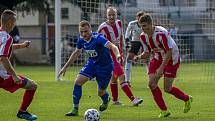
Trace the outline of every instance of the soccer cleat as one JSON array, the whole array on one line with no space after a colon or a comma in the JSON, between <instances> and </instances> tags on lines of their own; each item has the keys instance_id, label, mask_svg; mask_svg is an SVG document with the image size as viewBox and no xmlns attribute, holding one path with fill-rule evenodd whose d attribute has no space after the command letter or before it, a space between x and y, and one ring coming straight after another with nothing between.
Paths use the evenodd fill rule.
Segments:
<instances>
[{"instance_id":1,"label":"soccer cleat","mask_svg":"<svg viewBox=\"0 0 215 121\"><path fill-rule=\"evenodd\" d=\"M110 98L108 98L108 102L106 103L102 103L99 108L100 111L103 111L107 109L108 107L109 101L110 103Z\"/></svg>"},{"instance_id":2,"label":"soccer cleat","mask_svg":"<svg viewBox=\"0 0 215 121\"><path fill-rule=\"evenodd\" d=\"M161 111L158 117L161 118L168 117L171 113L167 110L165 111Z\"/></svg>"},{"instance_id":3,"label":"soccer cleat","mask_svg":"<svg viewBox=\"0 0 215 121\"><path fill-rule=\"evenodd\" d=\"M79 114L78 115L78 110L74 108L72 110L65 114L65 116L78 116Z\"/></svg>"},{"instance_id":4,"label":"soccer cleat","mask_svg":"<svg viewBox=\"0 0 215 121\"><path fill-rule=\"evenodd\" d=\"M191 104L193 100L193 97L191 96L189 96L189 100L187 101L185 101L184 112L185 113L187 113L191 108Z\"/></svg>"},{"instance_id":5,"label":"soccer cleat","mask_svg":"<svg viewBox=\"0 0 215 121\"><path fill-rule=\"evenodd\" d=\"M112 101L112 105L118 105L122 106L124 104L119 101Z\"/></svg>"},{"instance_id":6,"label":"soccer cleat","mask_svg":"<svg viewBox=\"0 0 215 121\"><path fill-rule=\"evenodd\" d=\"M143 99L136 98L132 101L133 105L133 106L137 106L143 102Z\"/></svg>"},{"instance_id":7,"label":"soccer cleat","mask_svg":"<svg viewBox=\"0 0 215 121\"><path fill-rule=\"evenodd\" d=\"M21 119L24 119L30 121L36 120L39 118L35 115L33 115L26 111L25 112L21 111L20 110L17 114L17 117Z\"/></svg>"}]
</instances>

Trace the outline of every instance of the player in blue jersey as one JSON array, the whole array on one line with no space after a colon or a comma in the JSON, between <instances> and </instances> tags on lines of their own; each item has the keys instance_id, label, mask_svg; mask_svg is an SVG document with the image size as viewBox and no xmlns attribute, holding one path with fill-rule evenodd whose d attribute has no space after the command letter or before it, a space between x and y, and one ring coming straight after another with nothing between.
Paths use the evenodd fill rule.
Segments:
<instances>
[{"instance_id":1,"label":"player in blue jersey","mask_svg":"<svg viewBox=\"0 0 215 121\"><path fill-rule=\"evenodd\" d=\"M110 101L108 92L106 90L109 84L110 79L111 79L113 68L113 62L109 50L111 49L119 61L120 61L120 54L118 48L104 37L102 34L94 33L92 31L90 23L87 21L81 21L79 24L79 30L80 36L78 40L76 49L71 55L68 61L67 62L60 71L58 76L63 75L65 74L66 70L70 65L72 63L78 58L80 54L82 49L86 51L89 55L89 58L87 62L84 67L80 70L80 72L76 78L75 81L73 92L73 108L70 112L66 113L66 116L77 116L78 114L79 102L82 95L82 85L86 83L89 79L96 78L98 86L98 94L101 98L102 99L102 103L99 108L100 111L103 111L107 109L109 101Z\"/></svg>"}]
</instances>

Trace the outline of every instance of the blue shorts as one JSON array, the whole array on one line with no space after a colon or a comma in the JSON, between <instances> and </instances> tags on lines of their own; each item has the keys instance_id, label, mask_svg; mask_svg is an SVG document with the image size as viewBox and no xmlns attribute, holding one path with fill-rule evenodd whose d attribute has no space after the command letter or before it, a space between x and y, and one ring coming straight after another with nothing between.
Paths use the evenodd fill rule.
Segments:
<instances>
[{"instance_id":1,"label":"blue shorts","mask_svg":"<svg viewBox=\"0 0 215 121\"><path fill-rule=\"evenodd\" d=\"M96 77L96 79L99 89L101 89L105 90L108 86L112 75L113 67L113 63L107 64L109 65L101 66L88 61L86 65L85 63L85 66L80 70L79 74L83 75L90 78L91 79L95 77Z\"/></svg>"}]
</instances>

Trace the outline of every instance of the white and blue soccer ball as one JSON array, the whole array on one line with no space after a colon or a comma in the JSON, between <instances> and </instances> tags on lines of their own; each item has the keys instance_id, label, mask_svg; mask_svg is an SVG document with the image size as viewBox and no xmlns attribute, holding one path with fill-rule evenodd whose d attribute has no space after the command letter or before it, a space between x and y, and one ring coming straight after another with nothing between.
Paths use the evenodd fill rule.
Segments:
<instances>
[{"instance_id":1,"label":"white and blue soccer ball","mask_svg":"<svg viewBox=\"0 0 215 121\"><path fill-rule=\"evenodd\" d=\"M100 113L95 109L89 109L85 111L84 117L84 121L99 121L100 119Z\"/></svg>"}]
</instances>

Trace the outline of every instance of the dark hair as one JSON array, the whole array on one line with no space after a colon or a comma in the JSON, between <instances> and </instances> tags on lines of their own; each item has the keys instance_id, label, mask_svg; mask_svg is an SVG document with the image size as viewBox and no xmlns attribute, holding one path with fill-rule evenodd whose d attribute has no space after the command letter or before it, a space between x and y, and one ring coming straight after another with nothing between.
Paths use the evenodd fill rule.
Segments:
<instances>
[{"instance_id":1,"label":"dark hair","mask_svg":"<svg viewBox=\"0 0 215 121\"><path fill-rule=\"evenodd\" d=\"M139 11L136 13L136 17L140 17L144 15L145 13L145 12L141 10L142 11Z\"/></svg>"},{"instance_id":2,"label":"dark hair","mask_svg":"<svg viewBox=\"0 0 215 121\"><path fill-rule=\"evenodd\" d=\"M153 22L151 15L148 14L144 14L144 15L140 17L139 22L141 23L145 22L150 24L154 23Z\"/></svg>"},{"instance_id":3,"label":"dark hair","mask_svg":"<svg viewBox=\"0 0 215 121\"><path fill-rule=\"evenodd\" d=\"M11 10L7 9L6 10L5 9L1 15L1 22L2 24L6 22L10 19L11 19L11 15L15 17L16 15L16 13Z\"/></svg>"}]
</instances>

